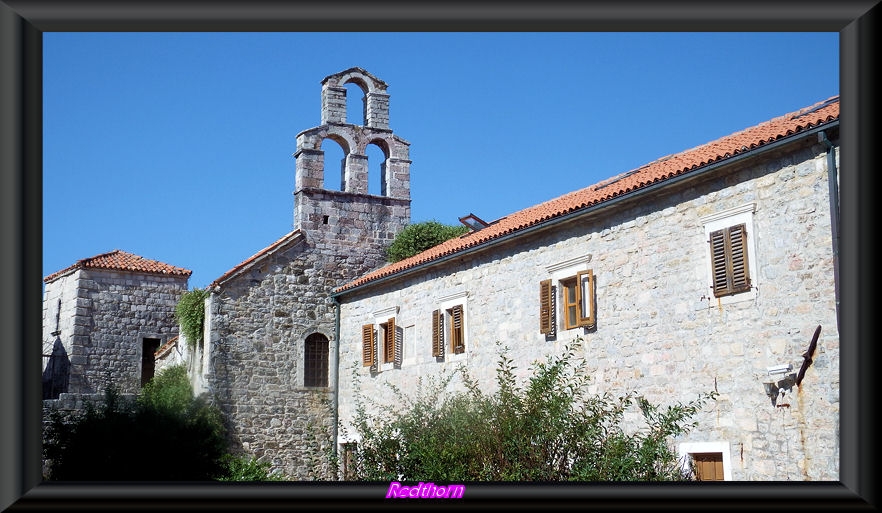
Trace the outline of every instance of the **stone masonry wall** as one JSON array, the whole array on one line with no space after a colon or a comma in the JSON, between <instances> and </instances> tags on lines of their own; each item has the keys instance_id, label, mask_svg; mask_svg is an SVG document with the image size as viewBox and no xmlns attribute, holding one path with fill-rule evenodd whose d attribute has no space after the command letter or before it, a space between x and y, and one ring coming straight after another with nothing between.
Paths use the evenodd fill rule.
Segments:
<instances>
[{"instance_id":1,"label":"stone masonry wall","mask_svg":"<svg viewBox=\"0 0 882 513\"><path fill-rule=\"evenodd\" d=\"M93 394L103 392L109 376L123 393L135 393L140 389L142 345L143 337L158 338L161 345L178 333L178 326L174 316L174 309L180 297L187 289L187 278L141 273L130 273L101 270L79 270L47 285L44 300L44 316L51 316L59 298L62 304L58 336L44 334L44 355L49 344L57 338L62 343L70 363L70 380L69 393ZM55 329L51 317L44 325L44 331Z\"/></svg>"},{"instance_id":2,"label":"stone masonry wall","mask_svg":"<svg viewBox=\"0 0 882 513\"><path fill-rule=\"evenodd\" d=\"M700 392L718 391L720 397L697 416L698 428L675 442L726 442L733 480L839 480L839 338L836 319L826 161L823 149L817 146L715 174L664 195L645 196L602 212L473 256L468 256L396 283L383 284L341 297L340 418L351 434L356 391L385 405L400 403L385 382L411 392L418 380L452 370L463 362L486 389L492 391L500 344L508 346L522 378L529 374L530 363L557 352L577 337L584 339L579 353L587 359L592 376L591 392L621 395L633 390L657 404L694 400ZM754 296L747 300L728 303L709 298L709 252L702 217L754 203ZM575 259L594 271L596 283L597 329L562 330L550 340L539 332L538 282L550 277L552 267ZM394 309L397 325L405 331L402 369L383 368L373 377L361 363L361 326ZM445 298L465 297L466 353L438 362L431 354L431 313ZM762 387L767 367L789 362L798 370L816 325L822 326L818 347L801 387L795 387L773 406ZM633 411L626 417L632 426L639 425L640 413Z\"/></svg>"},{"instance_id":3,"label":"stone masonry wall","mask_svg":"<svg viewBox=\"0 0 882 513\"><path fill-rule=\"evenodd\" d=\"M73 336L82 336L88 332L87 326L81 326L87 320L77 315L78 312L85 313L90 300L78 295L79 276L77 272L59 277L51 282L45 284L43 296L42 370L43 378L44 398L57 397L59 393L78 391L83 388L83 367L86 361L81 355L71 358L71 345ZM72 373L72 367L77 371Z\"/></svg>"},{"instance_id":4,"label":"stone masonry wall","mask_svg":"<svg viewBox=\"0 0 882 513\"><path fill-rule=\"evenodd\" d=\"M326 454L315 450L314 439L327 444L332 432L333 421L331 412L333 389L304 387L304 341L309 334L320 333L329 339L329 385L333 384L333 372L336 367L335 311L327 296L328 289L336 284L349 265L345 259L319 255L305 241L268 258L253 270L235 278L211 297L211 329L207 336L210 346L211 372L208 378L210 393L227 420L233 446L241 451L272 463L274 469L295 480L316 478L311 460Z\"/></svg>"}]
</instances>

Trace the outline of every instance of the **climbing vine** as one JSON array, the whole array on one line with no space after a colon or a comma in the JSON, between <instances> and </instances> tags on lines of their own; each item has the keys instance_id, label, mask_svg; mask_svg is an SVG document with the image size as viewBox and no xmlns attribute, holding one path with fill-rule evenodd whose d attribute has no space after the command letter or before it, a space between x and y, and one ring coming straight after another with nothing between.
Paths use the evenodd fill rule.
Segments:
<instances>
[{"instance_id":1,"label":"climbing vine","mask_svg":"<svg viewBox=\"0 0 882 513\"><path fill-rule=\"evenodd\" d=\"M175 313L175 317L181 327L182 333L186 338L189 346L192 347L202 338L205 317L204 302L209 294L207 290L195 288L184 293L176 306Z\"/></svg>"}]
</instances>

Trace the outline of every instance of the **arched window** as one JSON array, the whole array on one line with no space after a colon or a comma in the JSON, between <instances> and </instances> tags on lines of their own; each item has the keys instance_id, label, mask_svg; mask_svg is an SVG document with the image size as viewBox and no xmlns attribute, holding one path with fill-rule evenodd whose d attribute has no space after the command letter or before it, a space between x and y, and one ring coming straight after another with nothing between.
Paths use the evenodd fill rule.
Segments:
<instances>
[{"instance_id":1,"label":"arched window","mask_svg":"<svg viewBox=\"0 0 882 513\"><path fill-rule=\"evenodd\" d=\"M365 93L361 86L353 82L349 82L344 85L347 91L346 96L347 109L346 116L346 122L350 124L363 126L366 125L365 104Z\"/></svg>"},{"instance_id":2,"label":"arched window","mask_svg":"<svg viewBox=\"0 0 882 513\"><path fill-rule=\"evenodd\" d=\"M343 191L344 187L343 171L345 166L346 153L342 146L335 139L327 138L322 141L321 148L324 153L324 169L323 173L324 179L323 188L326 190Z\"/></svg>"},{"instance_id":3,"label":"arched window","mask_svg":"<svg viewBox=\"0 0 882 513\"><path fill-rule=\"evenodd\" d=\"M319 333L313 333L306 338L304 356L304 386L309 387L328 387L329 350L329 342L326 336Z\"/></svg>"},{"instance_id":4,"label":"arched window","mask_svg":"<svg viewBox=\"0 0 882 513\"><path fill-rule=\"evenodd\" d=\"M368 159L368 193L372 195L383 196L388 196L387 186L385 178L386 167L385 163L386 159L386 155L383 149L375 143L367 144L365 152Z\"/></svg>"}]
</instances>

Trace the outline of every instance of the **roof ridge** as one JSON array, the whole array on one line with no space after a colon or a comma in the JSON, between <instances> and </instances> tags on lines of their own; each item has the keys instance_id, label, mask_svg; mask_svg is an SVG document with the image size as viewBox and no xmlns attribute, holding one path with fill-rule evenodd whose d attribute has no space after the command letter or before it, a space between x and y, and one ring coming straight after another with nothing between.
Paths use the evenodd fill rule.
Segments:
<instances>
[{"instance_id":1,"label":"roof ridge","mask_svg":"<svg viewBox=\"0 0 882 513\"><path fill-rule=\"evenodd\" d=\"M188 269L176 266L119 249L115 249L110 251L101 253L85 258L77 260L74 264L47 276L42 280L46 283L79 269L89 268L109 270L114 270L190 276L193 272ZM102 259L112 260L102 263ZM113 260L118 256L122 260ZM129 260L134 262L125 262Z\"/></svg>"}]
</instances>

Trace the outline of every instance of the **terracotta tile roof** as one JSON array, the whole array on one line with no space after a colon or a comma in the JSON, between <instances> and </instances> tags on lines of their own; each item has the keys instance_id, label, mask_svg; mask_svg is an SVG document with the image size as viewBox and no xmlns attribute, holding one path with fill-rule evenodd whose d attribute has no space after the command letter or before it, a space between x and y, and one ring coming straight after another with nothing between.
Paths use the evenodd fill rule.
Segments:
<instances>
[{"instance_id":1,"label":"terracotta tile roof","mask_svg":"<svg viewBox=\"0 0 882 513\"><path fill-rule=\"evenodd\" d=\"M496 220L483 229L452 239L412 257L380 268L336 289L334 293L340 293L368 283L494 240L581 209L597 205L617 197L762 147L778 140L839 119L839 96L835 96L809 107L790 113L686 151L664 157L641 167Z\"/></svg>"},{"instance_id":2,"label":"terracotta tile roof","mask_svg":"<svg viewBox=\"0 0 882 513\"><path fill-rule=\"evenodd\" d=\"M174 336L168 340L165 344L157 349L154 354L154 358L158 359L163 357L170 353L172 349L176 346L179 340L179 336Z\"/></svg>"},{"instance_id":3,"label":"terracotta tile roof","mask_svg":"<svg viewBox=\"0 0 882 513\"><path fill-rule=\"evenodd\" d=\"M295 230L283 236L271 244L235 266L231 269L215 280L208 286L208 291L220 285L263 258L271 254L280 248L297 239L302 236L300 230Z\"/></svg>"},{"instance_id":4,"label":"terracotta tile roof","mask_svg":"<svg viewBox=\"0 0 882 513\"><path fill-rule=\"evenodd\" d=\"M74 265L52 274L44 278L44 282L49 282L61 276L79 269L96 269L113 270L171 275L190 276L193 272L187 269L174 266L119 250L112 251L77 261Z\"/></svg>"}]
</instances>

